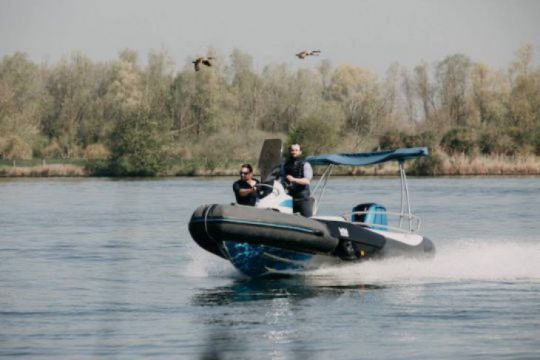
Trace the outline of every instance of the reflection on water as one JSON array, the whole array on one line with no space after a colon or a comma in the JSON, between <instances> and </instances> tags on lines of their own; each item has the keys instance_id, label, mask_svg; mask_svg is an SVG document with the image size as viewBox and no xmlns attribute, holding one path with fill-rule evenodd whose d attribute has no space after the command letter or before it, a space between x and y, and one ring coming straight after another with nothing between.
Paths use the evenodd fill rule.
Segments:
<instances>
[{"instance_id":1,"label":"reflection on water","mask_svg":"<svg viewBox=\"0 0 540 360\"><path fill-rule=\"evenodd\" d=\"M256 279L236 281L227 286L221 286L209 289L202 289L192 297L192 304L200 306L223 306L233 303L280 299L284 298L293 301L297 301L320 296L325 296L332 297L339 296L345 293L356 293L361 300L365 296L367 291L373 290L384 289L384 286L367 284L332 284L332 282L338 280L327 277L312 277L308 278L302 277L293 278L271 279Z\"/></svg>"},{"instance_id":2,"label":"reflection on water","mask_svg":"<svg viewBox=\"0 0 540 360\"><path fill-rule=\"evenodd\" d=\"M244 342L232 336L226 331L221 331L219 332L214 332L207 336L207 339L204 347L201 353L200 359L205 360L214 360L223 359L224 355L227 351L227 345L233 345L236 350L243 353L243 346Z\"/></svg>"},{"instance_id":3,"label":"reflection on water","mask_svg":"<svg viewBox=\"0 0 540 360\"><path fill-rule=\"evenodd\" d=\"M307 301L334 301L342 296L347 296L360 304L369 300L372 293L384 289L383 286L364 284L340 284L338 279L327 277L295 277L291 278L238 280L226 286L200 289L191 297L192 305L211 309L197 320L213 331L205 339L199 359L209 359L242 358L242 354L253 352L254 347L260 351L261 343L266 345L265 353L272 359L301 359L313 352L309 339L305 339L300 327L305 320L305 314L300 314Z\"/></svg>"}]
</instances>

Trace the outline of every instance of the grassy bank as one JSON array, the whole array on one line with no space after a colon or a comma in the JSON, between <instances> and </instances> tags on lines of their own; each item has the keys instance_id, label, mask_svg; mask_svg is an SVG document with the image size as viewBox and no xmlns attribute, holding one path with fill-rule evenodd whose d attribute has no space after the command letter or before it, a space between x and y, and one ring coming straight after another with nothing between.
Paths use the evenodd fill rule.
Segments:
<instances>
[{"instance_id":1,"label":"grassy bank","mask_svg":"<svg viewBox=\"0 0 540 360\"><path fill-rule=\"evenodd\" d=\"M410 175L423 176L483 175L540 175L540 156L517 156L489 155L467 156L462 154L449 156L444 153L433 153L428 157L417 161L406 163L407 171ZM46 163L42 162L5 162L0 164L0 177L73 177L96 176L92 171L92 163L84 161L74 161L67 163L53 160ZM207 159L203 160L177 161L170 161L166 171L162 172L159 176L236 176L242 162L237 161L216 162ZM388 176L397 175L397 163L392 162L374 166L357 168L349 167L336 167L332 173L336 175L373 176Z\"/></svg>"},{"instance_id":2,"label":"grassy bank","mask_svg":"<svg viewBox=\"0 0 540 360\"><path fill-rule=\"evenodd\" d=\"M52 164L48 165L28 166L0 166L0 176L3 177L74 177L89 176L88 172L84 166L65 164Z\"/></svg>"},{"instance_id":3,"label":"grassy bank","mask_svg":"<svg viewBox=\"0 0 540 360\"><path fill-rule=\"evenodd\" d=\"M502 155L497 155L470 157L463 155L455 156L443 156L441 160L440 169L435 175L540 175L540 157L536 156L511 157Z\"/></svg>"}]
</instances>

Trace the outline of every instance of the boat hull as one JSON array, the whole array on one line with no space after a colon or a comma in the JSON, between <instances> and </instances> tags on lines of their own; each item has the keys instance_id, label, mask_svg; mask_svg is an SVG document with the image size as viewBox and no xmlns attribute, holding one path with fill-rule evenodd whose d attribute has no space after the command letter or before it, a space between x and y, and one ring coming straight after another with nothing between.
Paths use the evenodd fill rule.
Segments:
<instances>
[{"instance_id":1,"label":"boat hull","mask_svg":"<svg viewBox=\"0 0 540 360\"><path fill-rule=\"evenodd\" d=\"M432 242L418 235L414 238L402 239L394 239L382 231L359 225L343 220L329 220L303 217L296 214L285 214L271 210L233 204L213 204L200 206L192 215L189 225L189 230L193 239L204 249L231 262L239 270L248 276L255 277L269 274L297 272L312 268L321 263L337 263L345 261L356 261L378 256L409 255L423 256L434 251Z\"/></svg>"}]
</instances>

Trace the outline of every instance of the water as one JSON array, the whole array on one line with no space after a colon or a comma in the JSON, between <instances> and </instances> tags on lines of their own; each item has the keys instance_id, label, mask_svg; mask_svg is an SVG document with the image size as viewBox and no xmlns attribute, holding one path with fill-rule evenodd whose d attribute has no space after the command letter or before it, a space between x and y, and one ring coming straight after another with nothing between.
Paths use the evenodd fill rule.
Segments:
<instances>
[{"instance_id":1,"label":"water","mask_svg":"<svg viewBox=\"0 0 540 360\"><path fill-rule=\"evenodd\" d=\"M334 359L540 358L540 224L540 177L493 177L489 178L428 178L410 179L412 207L422 219L422 233L432 239L438 248L434 261L396 259L320 269L300 278L250 281L243 278L226 261L202 251L190 239L186 224L194 208L203 203L232 201L232 179L107 180L103 179L30 179L0 180L0 357L75 358L298 359ZM379 201L393 211L399 208L399 178L335 178L330 184L320 214L342 213L360 202Z\"/></svg>"}]
</instances>

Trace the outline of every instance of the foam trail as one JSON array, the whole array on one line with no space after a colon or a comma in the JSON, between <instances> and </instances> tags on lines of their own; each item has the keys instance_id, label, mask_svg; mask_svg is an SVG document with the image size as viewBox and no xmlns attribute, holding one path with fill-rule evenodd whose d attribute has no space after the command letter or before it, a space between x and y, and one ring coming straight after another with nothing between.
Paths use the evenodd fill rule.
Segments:
<instances>
[{"instance_id":1,"label":"foam trail","mask_svg":"<svg viewBox=\"0 0 540 360\"><path fill-rule=\"evenodd\" d=\"M228 261L220 258L215 255L197 248L191 248L189 251L189 258L184 270L184 275L191 277L234 277L237 271L234 268Z\"/></svg>"},{"instance_id":2,"label":"foam trail","mask_svg":"<svg viewBox=\"0 0 540 360\"><path fill-rule=\"evenodd\" d=\"M364 282L420 282L443 281L476 280L531 280L536 281L540 280L540 244L511 241L482 241L464 240L451 243L438 249L435 258L431 260L423 260L400 258L393 258L352 264L338 267L317 269L309 274L316 276L328 276L346 280L356 280Z\"/></svg>"},{"instance_id":3,"label":"foam trail","mask_svg":"<svg viewBox=\"0 0 540 360\"><path fill-rule=\"evenodd\" d=\"M307 273L308 276L319 277L329 277L346 282L350 281L367 283L380 282L426 282L472 280L490 281L501 280L527 280L540 281L540 243L511 241L461 240L438 247L435 258L431 260L424 260L404 258L393 258L355 263L332 267L324 267ZM192 277L221 277L234 278L242 276L229 262L196 247L189 247L187 263L184 270L184 275Z\"/></svg>"}]
</instances>

